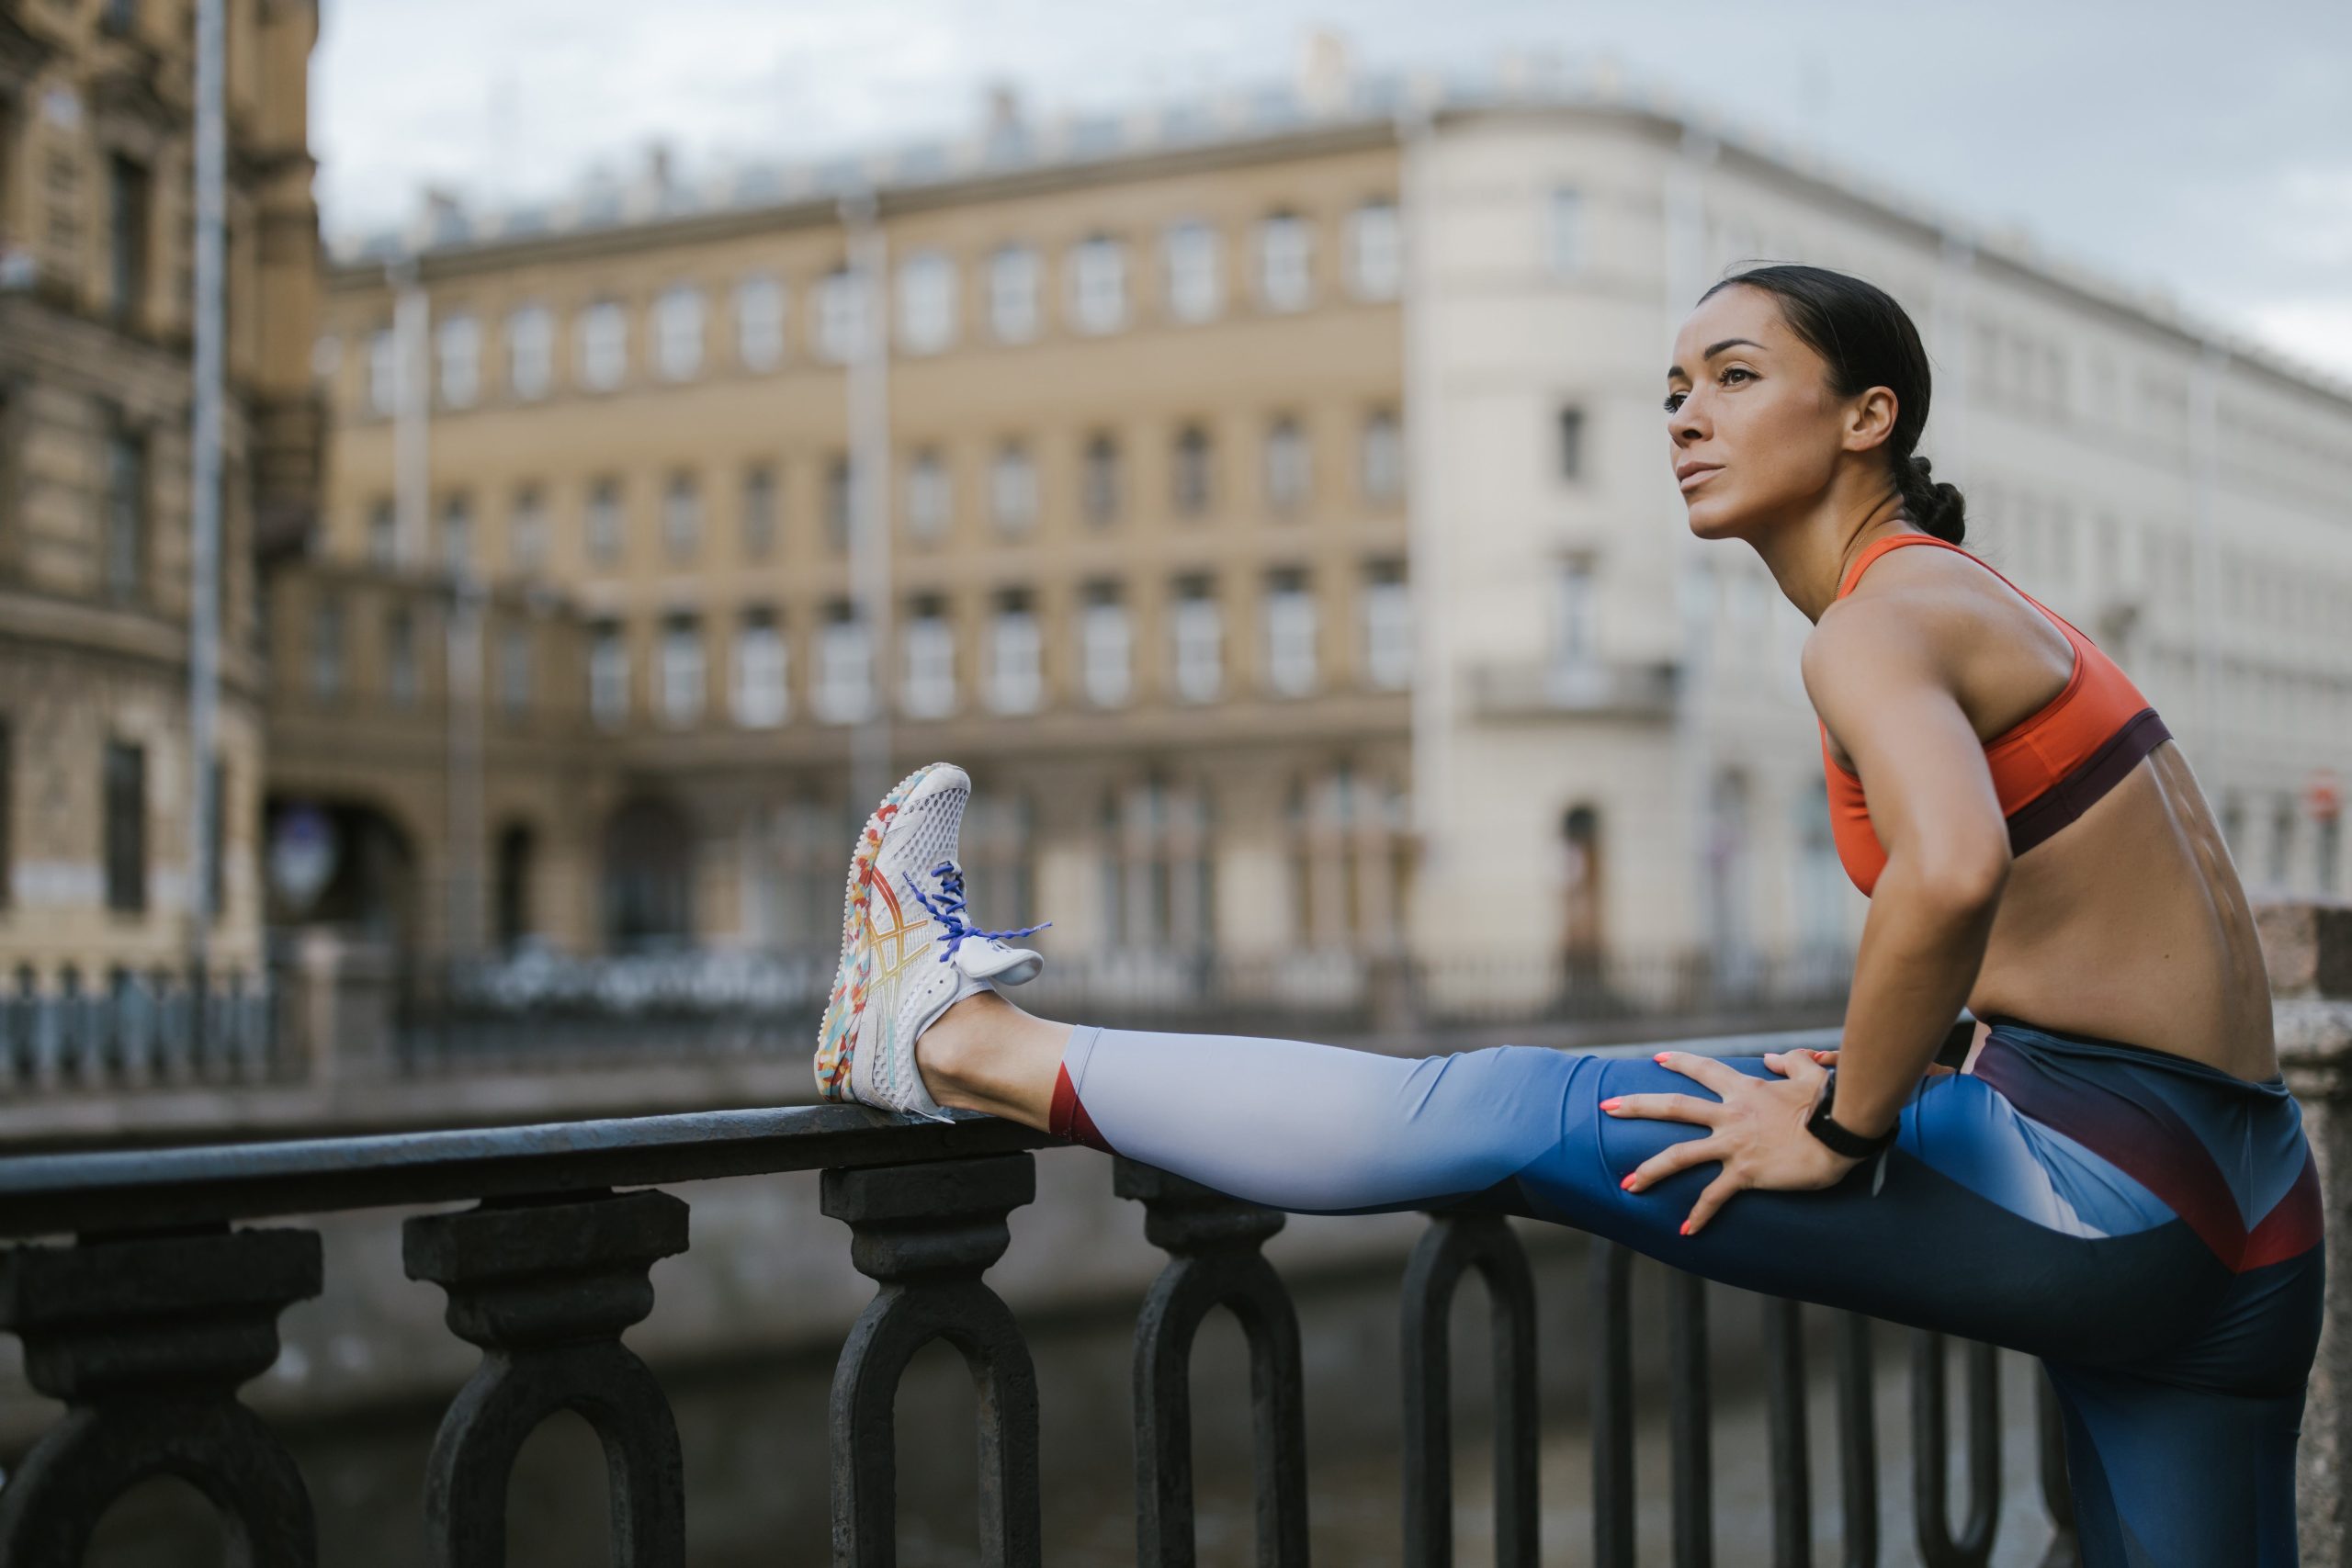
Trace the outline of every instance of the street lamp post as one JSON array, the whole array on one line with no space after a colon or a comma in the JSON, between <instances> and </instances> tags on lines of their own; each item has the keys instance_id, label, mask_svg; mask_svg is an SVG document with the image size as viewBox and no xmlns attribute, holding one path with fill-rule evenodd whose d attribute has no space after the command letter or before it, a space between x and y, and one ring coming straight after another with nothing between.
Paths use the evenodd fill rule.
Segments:
<instances>
[{"instance_id":1,"label":"street lamp post","mask_svg":"<svg viewBox=\"0 0 2352 1568\"><path fill-rule=\"evenodd\" d=\"M215 796L220 783L213 764L219 688L220 558L223 374L225 132L223 119L224 0L198 0L196 11L196 84L194 258L194 349L190 468L190 636L189 657L190 768L189 962L196 1028L202 1028L212 908L212 866L220 851L215 833Z\"/></svg>"}]
</instances>

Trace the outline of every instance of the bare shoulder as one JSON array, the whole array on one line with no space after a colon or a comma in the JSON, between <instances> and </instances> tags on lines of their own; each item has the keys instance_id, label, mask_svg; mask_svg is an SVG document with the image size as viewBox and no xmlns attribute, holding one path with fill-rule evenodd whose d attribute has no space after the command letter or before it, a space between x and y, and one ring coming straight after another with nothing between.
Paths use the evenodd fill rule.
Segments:
<instances>
[{"instance_id":1,"label":"bare shoulder","mask_svg":"<svg viewBox=\"0 0 2352 1568\"><path fill-rule=\"evenodd\" d=\"M1873 565L1850 595L1827 608L1807 639L1802 655L1804 684L1817 709L1894 685L1933 684L1959 697L1984 734L2004 728L1998 719L2030 710L2050 694L2024 702L2052 677L2063 682L2072 652L2062 632L1984 564L1945 549L1912 548L1892 552Z\"/></svg>"}]
</instances>

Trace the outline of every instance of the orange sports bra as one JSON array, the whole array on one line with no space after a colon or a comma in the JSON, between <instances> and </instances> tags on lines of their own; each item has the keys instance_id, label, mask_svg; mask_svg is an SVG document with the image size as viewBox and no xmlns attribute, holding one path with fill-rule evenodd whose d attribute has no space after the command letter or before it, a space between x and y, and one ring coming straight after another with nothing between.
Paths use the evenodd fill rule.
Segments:
<instances>
[{"instance_id":1,"label":"orange sports bra","mask_svg":"<svg viewBox=\"0 0 2352 1568\"><path fill-rule=\"evenodd\" d=\"M2058 626L2074 649L2074 671L2063 690L2040 710L1984 746L2008 829L2012 854L2021 854L2078 818L2171 733L2129 678L2083 634L1980 559L1948 541L1917 533L1893 536L1869 546L1849 568L1836 597L1843 600L1871 564L1893 548L1928 545L1952 550L1985 568ZM1866 896L1872 891L1888 858L1869 818L1862 781L1834 760L1825 725L1822 742L1833 835L1841 862L1850 878Z\"/></svg>"}]
</instances>

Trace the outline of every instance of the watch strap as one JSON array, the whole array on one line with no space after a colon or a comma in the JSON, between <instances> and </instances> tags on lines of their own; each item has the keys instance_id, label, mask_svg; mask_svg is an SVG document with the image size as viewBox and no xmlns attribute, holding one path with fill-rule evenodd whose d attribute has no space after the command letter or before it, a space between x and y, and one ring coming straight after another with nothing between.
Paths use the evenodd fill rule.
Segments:
<instances>
[{"instance_id":1,"label":"watch strap","mask_svg":"<svg viewBox=\"0 0 2352 1568\"><path fill-rule=\"evenodd\" d=\"M1832 1066L1826 1074L1824 1083L1806 1122L1806 1130L1833 1151L1848 1158L1865 1159L1891 1146L1899 1133L1899 1123L1876 1137L1865 1136L1837 1122L1831 1113L1834 1100L1837 1068Z\"/></svg>"}]
</instances>

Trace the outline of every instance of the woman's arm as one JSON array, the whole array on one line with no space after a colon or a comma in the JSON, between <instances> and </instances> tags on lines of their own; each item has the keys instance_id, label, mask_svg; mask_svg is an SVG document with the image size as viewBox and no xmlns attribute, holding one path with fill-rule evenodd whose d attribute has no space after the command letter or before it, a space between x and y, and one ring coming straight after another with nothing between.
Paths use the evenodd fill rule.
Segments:
<instances>
[{"instance_id":1,"label":"woman's arm","mask_svg":"<svg viewBox=\"0 0 2352 1568\"><path fill-rule=\"evenodd\" d=\"M1862 934L1838 1062L1837 1122L1859 1134L1876 1136L1892 1127L1947 1034L1975 980L2009 865L2007 829L1977 735L1958 700L1951 667L1974 630L1962 624L1938 627L1914 606L1881 599L1846 602L1825 616L1806 643L1803 671L1817 712L1863 778L1872 823L1888 855ZM1634 1168L1624 1183L1634 1193L1685 1168L1713 1161L1723 1168L1691 1207L1683 1234L1696 1234L1739 1190L1816 1190L1840 1180L1857 1163L1830 1150L1804 1128L1825 1069L1811 1053L1765 1056L1779 1078L1755 1078L1711 1059L1667 1051L1657 1059L1715 1092L1714 1100L1681 1094L1630 1094L1600 1103L1605 1114L1679 1121L1709 1127L1709 1136L1675 1142Z\"/></svg>"},{"instance_id":2,"label":"woman's arm","mask_svg":"<svg viewBox=\"0 0 2352 1568\"><path fill-rule=\"evenodd\" d=\"M1899 602L1849 599L1823 618L1804 649L1804 676L1815 709L1862 779L1872 824L1887 854L1860 940L1844 1029L1835 1115L1840 1123L1867 1135L1887 1130L1927 1069L1975 981L2011 861L2006 825L1981 743L1957 696L1954 676L1933 627Z\"/></svg>"}]
</instances>

